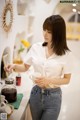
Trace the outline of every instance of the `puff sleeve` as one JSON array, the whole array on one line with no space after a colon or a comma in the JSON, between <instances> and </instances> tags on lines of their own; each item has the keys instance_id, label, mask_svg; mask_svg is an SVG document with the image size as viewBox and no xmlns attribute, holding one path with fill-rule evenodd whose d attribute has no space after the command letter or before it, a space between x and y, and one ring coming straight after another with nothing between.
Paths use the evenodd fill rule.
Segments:
<instances>
[{"instance_id":1,"label":"puff sleeve","mask_svg":"<svg viewBox=\"0 0 80 120\"><path fill-rule=\"evenodd\" d=\"M67 54L69 55L66 55L64 62L63 69L63 74L71 74L73 70L73 61L71 53Z\"/></svg>"},{"instance_id":2,"label":"puff sleeve","mask_svg":"<svg viewBox=\"0 0 80 120\"><path fill-rule=\"evenodd\" d=\"M23 60L25 64L32 65L33 56L35 55L35 49L34 51L35 44L34 46L33 44L27 53Z\"/></svg>"}]
</instances>

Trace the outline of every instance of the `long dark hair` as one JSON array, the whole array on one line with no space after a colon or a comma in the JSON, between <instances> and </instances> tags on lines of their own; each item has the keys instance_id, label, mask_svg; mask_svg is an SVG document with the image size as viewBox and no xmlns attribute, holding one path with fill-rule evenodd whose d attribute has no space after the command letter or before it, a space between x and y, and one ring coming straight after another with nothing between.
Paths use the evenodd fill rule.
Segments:
<instances>
[{"instance_id":1,"label":"long dark hair","mask_svg":"<svg viewBox=\"0 0 80 120\"><path fill-rule=\"evenodd\" d=\"M66 36L66 25L64 19L59 15L53 15L47 18L46 19L43 24L43 30L47 30L51 31L52 34L51 47L53 49L53 53L54 52L58 55L62 55L66 53L66 51L70 51L67 45Z\"/></svg>"}]
</instances>

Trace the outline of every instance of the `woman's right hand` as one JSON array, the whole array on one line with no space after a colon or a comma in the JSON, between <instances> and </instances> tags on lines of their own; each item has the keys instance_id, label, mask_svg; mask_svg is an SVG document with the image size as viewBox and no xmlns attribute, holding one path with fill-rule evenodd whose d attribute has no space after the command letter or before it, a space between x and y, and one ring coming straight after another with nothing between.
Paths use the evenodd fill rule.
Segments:
<instances>
[{"instance_id":1,"label":"woman's right hand","mask_svg":"<svg viewBox=\"0 0 80 120\"><path fill-rule=\"evenodd\" d=\"M13 69L15 69L15 64L8 64L10 65L6 65L4 68L5 71L8 72L12 72Z\"/></svg>"}]
</instances>

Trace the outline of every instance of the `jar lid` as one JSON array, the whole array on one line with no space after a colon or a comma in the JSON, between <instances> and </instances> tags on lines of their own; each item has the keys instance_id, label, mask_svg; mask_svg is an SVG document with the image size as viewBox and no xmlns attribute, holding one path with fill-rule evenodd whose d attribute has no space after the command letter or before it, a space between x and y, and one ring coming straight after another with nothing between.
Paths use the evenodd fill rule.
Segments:
<instances>
[{"instance_id":1,"label":"jar lid","mask_svg":"<svg viewBox=\"0 0 80 120\"><path fill-rule=\"evenodd\" d=\"M14 83L14 79L12 78L8 78L5 80L5 84L13 84Z\"/></svg>"}]
</instances>

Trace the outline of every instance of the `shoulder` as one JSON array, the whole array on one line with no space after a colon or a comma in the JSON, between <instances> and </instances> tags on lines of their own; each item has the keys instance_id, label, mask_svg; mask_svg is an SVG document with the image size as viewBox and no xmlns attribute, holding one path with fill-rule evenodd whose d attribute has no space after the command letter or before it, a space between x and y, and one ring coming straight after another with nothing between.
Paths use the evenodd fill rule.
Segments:
<instances>
[{"instance_id":1,"label":"shoulder","mask_svg":"<svg viewBox=\"0 0 80 120\"><path fill-rule=\"evenodd\" d=\"M65 57L66 59L71 61L74 57L72 52L70 51L68 51L65 55Z\"/></svg>"},{"instance_id":2,"label":"shoulder","mask_svg":"<svg viewBox=\"0 0 80 120\"><path fill-rule=\"evenodd\" d=\"M37 47L42 46L42 42L35 42L37 43L33 43L32 47L36 47L35 46Z\"/></svg>"},{"instance_id":3,"label":"shoulder","mask_svg":"<svg viewBox=\"0 0 80 120\"><path fill-rule=\"evenodd\" d=\"M67 62L71 62L71 61L73 57L72 52L68 51L69 52L65 52L67 53L63 55L59 57L58 57L61 62L66 63Z\"/></svg>"},{"instance_id":4,"label":"shoulder","mask_svg":"<svg viewBox=\"0 0 80 120\"><path fill-rule=\"evenodd\" d=\"M32 48L35 50L38 49L42 48L42 42L35 42L37 43L33 43L31 47Z\"/></svg>"},{"instance_id":5,"label":"shoulder","mask_svg":"<svg viewBox=\"0 0 80 120\"><path fill-rule=\"evenodd\" d=\"M62 58L67 60L72 58L73 54L72 56L72 52L68 51L67 53L66 51L66 54L62 56Z\"/></svg>"}]
</instances>

